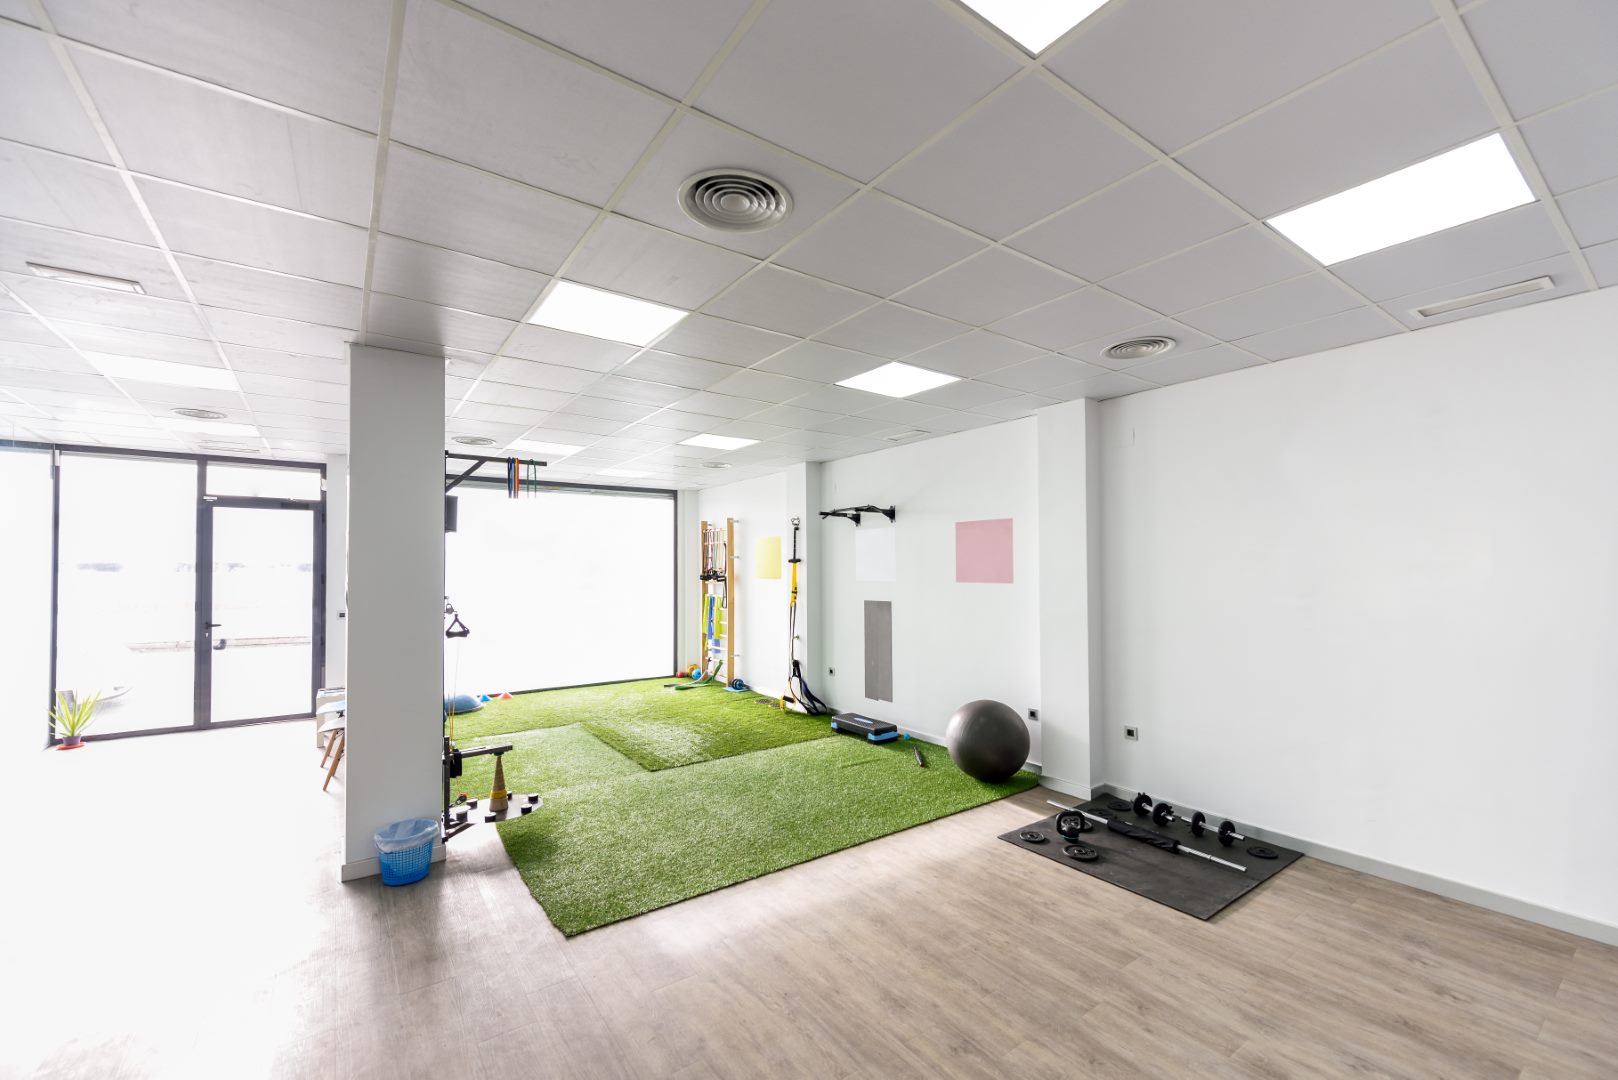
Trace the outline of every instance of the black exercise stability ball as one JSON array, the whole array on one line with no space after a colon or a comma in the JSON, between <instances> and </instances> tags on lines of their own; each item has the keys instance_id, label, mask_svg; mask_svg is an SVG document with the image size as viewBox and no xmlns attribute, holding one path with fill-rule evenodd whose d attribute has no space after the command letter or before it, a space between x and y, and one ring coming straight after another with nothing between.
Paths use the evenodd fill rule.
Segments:
<instances>
[{"instance_id":1,"label":"black exercise stability ball","mask_svg":"<svg viewBox=\"0 0 1618 1080\"><path fill-rule=\"evenodd\" d=\"M958 709L950 719L945 735L947 749L956 766L968 775L988 783L1004 783L1026 763L1030 747L1029 733L1020 715L1006 704L988 698L969 702Z\"/></svg>"}]
</instances>

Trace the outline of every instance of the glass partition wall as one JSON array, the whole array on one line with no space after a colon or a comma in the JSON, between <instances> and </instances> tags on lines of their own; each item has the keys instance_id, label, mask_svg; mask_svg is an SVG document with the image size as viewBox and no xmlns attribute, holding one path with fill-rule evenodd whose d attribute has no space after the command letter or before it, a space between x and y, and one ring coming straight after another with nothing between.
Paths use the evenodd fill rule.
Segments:
<instances>
[{"instance_id":1,"label":"glass partition wall","mask_svg":"<svg viewBox=\"0 0 1618 1080\"><path fill-rule=\"evenodd\" d=\"M87 737L100 738L186 730L310 715L324 655L324 467L62 447L53 449L54 549L51 686L77 700L98 697L99 707ZM46 701L39 700L40 723L51 734Z\"/></svg>"},{"instance_id":2,"label":"glass partition wall","mask_svg":"<svg viewBox=\"0 0 1618 1080\"><path fill-rule=\"evenodd\" d=\"M446 536L446 595L472 634L446 642L445 692L479 694L542 689L667 676L675 667L675 499L672 491L546 486L509 498L502 485L470 481L457 486L457 531Z\"/></svg>"}]
</instances>

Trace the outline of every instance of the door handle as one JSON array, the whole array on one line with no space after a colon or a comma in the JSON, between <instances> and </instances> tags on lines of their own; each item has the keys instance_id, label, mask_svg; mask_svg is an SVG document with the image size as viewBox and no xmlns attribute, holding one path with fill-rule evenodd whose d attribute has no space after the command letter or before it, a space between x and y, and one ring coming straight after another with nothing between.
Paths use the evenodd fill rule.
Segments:
<instances>
[{"instance_id":1,"label":"door handle","mask_svg":"<svg viewBox=\"0 0 1618 1080\"><path fill-rule=\"evenodd\" d=\"M224 625L221 623L213 622L205 623L206 628L213 628L218 627Z\"/></svg>"}]
</instances>

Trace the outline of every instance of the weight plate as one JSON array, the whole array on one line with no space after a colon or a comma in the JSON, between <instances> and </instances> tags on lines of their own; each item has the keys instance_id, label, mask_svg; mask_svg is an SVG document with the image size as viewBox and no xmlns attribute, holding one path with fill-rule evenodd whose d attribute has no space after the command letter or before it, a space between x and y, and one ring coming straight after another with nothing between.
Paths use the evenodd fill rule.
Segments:
<instances>
[{"instance_id":1,"label":"weight plate","mask_svg":"<svg viewBox=\"0 0 1618 1080\"><path fill-rule=\"evenodd\" d=\"M1036 830L1024 830L1019 833L1019 838L1028 843L1044 843L1048 840L1044 833Z\"/></svg>"},{"instance_id":2,"label":"weight plate","mask_svg":"<svg viewBox=\"0 0 1618 1080\"><path fill-rule=\"evenodd\" d=\"M1134 813L1140 816L1147 816L1153 803L1152 799L1146 792L1140 792L1134 799L1131 805Z\"/></svg>"},{"instance_id":3,"label":"weight plate","mask_svg":"<svg viewBox=\"0 0 1618 1080\"><path fill-rule=\"evenodd\" d=\"M1262 859L1271 860L1278 858L1278 853L1274 850L1268 847L1260 846L1250 846L1246 849L1248 854L1254 857Z\"/></svg>"},{"instance_id":4,"label":"weight plate","mask_svg":"<svg viewBox=\"0 0 1618 1080\"><path fill-rule=\"evenodd\" d=\"M1063 852L1065 856L1076 861L1085 862L1096 861L1099 857L1099 851L1095 848L1080 844L1071 844L1064 847Z\"/></svg>"},{"instance_id":5,"label":"weight plate","mask_svg":"<svg viewBox=\"0 0 1618 1080\"><path fill-rule=\"evenodd\" d=\"M1151 811L1151 818L1155 825L1162 826L1168 824L1170 818L1173 814L1173 806L1165 802L1158 802Z\"/></svg>"},{"instance_id":6,"label":"weight plate","mask_svg":"<svg viewBox=\"0 0 1618 1080\"><path fill-rule=\"evenodd\" d=\"M1108 802L1106 809L1116 812L1120 812L1130 809L1130 804L1121 800L1114 799Z\"/></svg>"},{"instance_id":7,"label":"weight plate","mask_svg":"<svg viewBox=\"0 0 1618 1080\"><path fill-rule=\"evenodd\" d=\"M1205 830L1206 816L1203 812L1197 811L1191 816L1190 823L1190 829L1193 834L1198 837L1202 836Z\"/></svg>"}]
</instances>

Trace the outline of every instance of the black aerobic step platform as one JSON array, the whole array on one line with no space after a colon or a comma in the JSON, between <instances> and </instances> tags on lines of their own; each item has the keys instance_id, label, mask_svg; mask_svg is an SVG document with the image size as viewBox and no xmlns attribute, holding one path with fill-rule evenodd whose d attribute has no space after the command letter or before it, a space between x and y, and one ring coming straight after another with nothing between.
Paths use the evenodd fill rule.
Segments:
<instances>
[{"instance_id":1,"label":"black aerobic step platform","mask_svg":"<svg viewBox=\"0 0 1618 1080\"><path fill-rule=\"evenodd\" d=\"M836 714L831 721L832 730L843 733L865 737L868 741L877 742L889 741L899 737L899 731L895 725L870 718L856 713L845 712Z\"/></svg>"}]
</instances>

